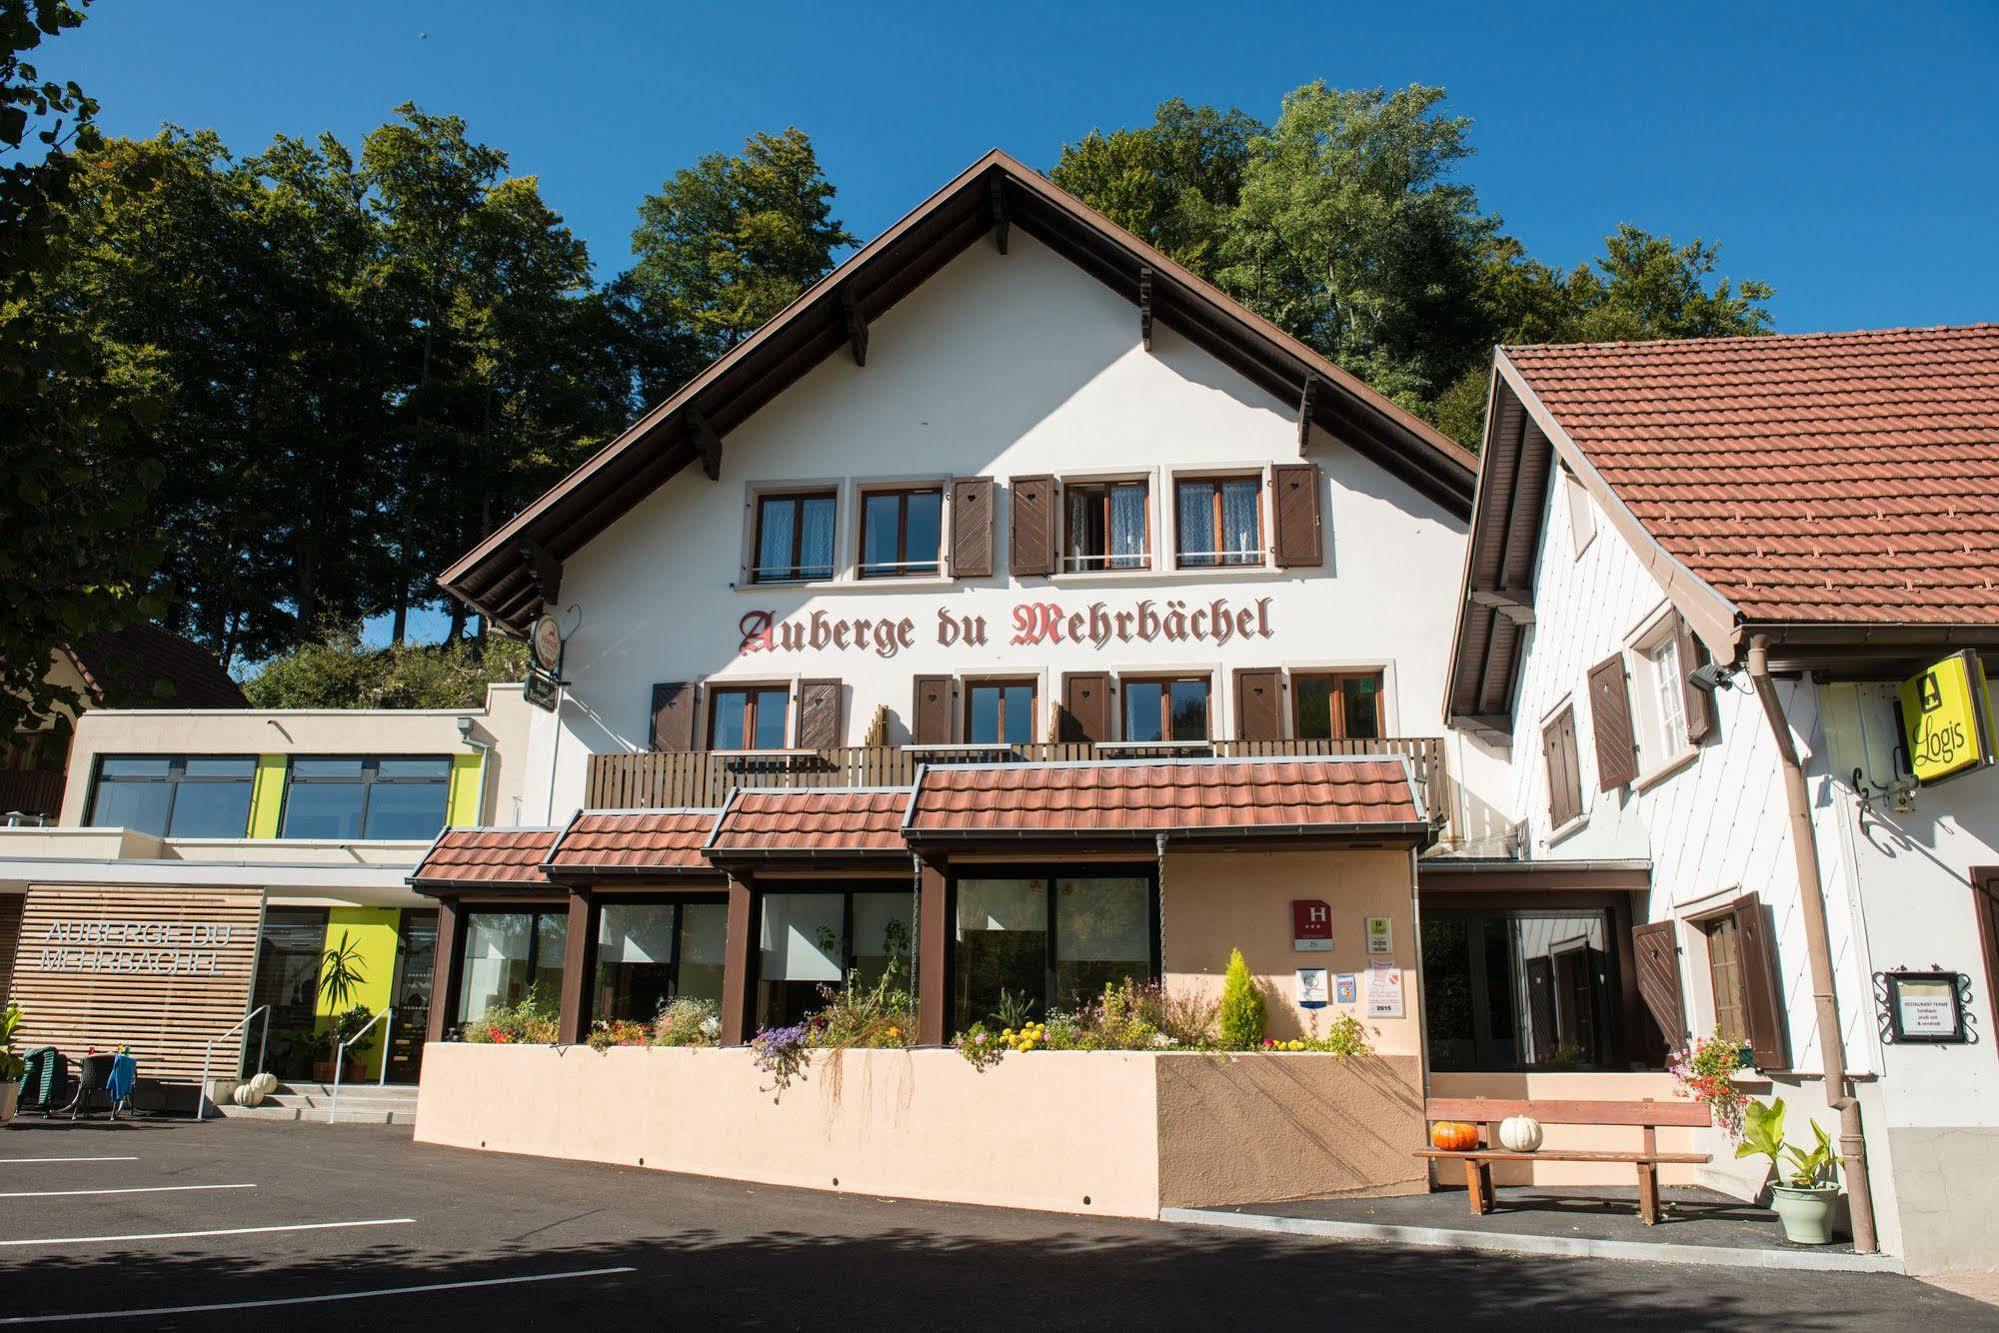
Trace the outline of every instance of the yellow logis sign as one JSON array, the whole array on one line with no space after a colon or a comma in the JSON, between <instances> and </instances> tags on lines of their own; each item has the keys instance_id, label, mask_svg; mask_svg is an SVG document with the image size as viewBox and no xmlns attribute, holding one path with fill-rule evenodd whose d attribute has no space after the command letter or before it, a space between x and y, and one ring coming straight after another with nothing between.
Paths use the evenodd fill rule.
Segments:
<instances>
[{"instance_id":1,"label":"yellow logis sign","mask_svg":"<svg viewBox=\"0 0 1999 1333\"><path fill-rule=\"evenodd\" d=\"M1985 671L1976 653L1966 650L1941 660L1902 683L1900 690L1904 742L1914 776L1925 785L1994 762L1989 719L1989 697Z\"/></svg>"}]
</instances>

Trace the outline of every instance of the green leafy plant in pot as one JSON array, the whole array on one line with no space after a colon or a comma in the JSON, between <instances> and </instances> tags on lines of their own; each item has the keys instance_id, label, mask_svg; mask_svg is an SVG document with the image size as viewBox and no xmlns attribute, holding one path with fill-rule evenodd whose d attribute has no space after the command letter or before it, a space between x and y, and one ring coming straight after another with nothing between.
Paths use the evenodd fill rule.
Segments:
<instances>
[{"instance_id":1,"label":"green leafy plant in pot","mask_svg":"<svg viewBox=\"0 0 1999 1333\"><path fill-rule=\"evenodd\" d=\"M13 1050L14 1034L24 1016L18 1005L9 1004L0 1013L0 1124L12 1119L16 1109L20 1082L25 1066L24 1062Z\"/></svg>"},{"instance_id":2,"label":"green leafy plant in pot","mask_svg":"<svg viewBox=\"0 0 1999 1333\"><path fill-rule=\"evenodd\" d=\"M1832 1223L1840 1192L1836 1171L1840 1163L1830 1138L1815 1120L1809 1122L1816 1142L1809 1150L1784 1142L1785 1105L1780 1097L1767 1104L1751 1100L1744 1109L1744 1135L1737 1147L1737 1157L1767 1156L1771 1163L1772 1208L1779 1216L1786 1239L1794 1243L1818 1245L1830 1244Z\"/></svg>"}]
</instances>

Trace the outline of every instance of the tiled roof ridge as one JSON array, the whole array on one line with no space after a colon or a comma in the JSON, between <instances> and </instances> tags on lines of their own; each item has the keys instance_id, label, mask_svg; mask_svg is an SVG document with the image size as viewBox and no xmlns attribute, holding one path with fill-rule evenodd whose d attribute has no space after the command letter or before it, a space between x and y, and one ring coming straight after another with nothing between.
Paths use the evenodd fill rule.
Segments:
<instances>
[{"instance_id":1,"label":"tiled roof ridge","mask_svg":"<svg viewBox=\"0 0 1999 1333\"><path fill-rule=\"evenodd\" d=\"M1552 351L1601 353L1662 348L1679 349L1714 347L1744 348L1793 345L1798 343L1851 341L1868 342L1942 334L1999 333L1999 322L1985 321L1972 323L1787 333L1774 331L1739 335L1713 335L1701 337L1501 344L1501 350L1508 354Z\"/></svg>"}]
</instances>

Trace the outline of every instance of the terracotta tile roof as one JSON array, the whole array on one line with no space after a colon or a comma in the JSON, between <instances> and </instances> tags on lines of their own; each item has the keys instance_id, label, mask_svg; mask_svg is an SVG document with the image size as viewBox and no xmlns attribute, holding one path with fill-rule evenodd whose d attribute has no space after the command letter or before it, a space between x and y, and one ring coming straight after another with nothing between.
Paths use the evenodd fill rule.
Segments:
<instances>
[{"instance_id":1,"label":"terracotta tile roof","mask_svg":"<svg viewBox=\"0 0 1999 1333\"><path fill-rule=\"evenodd\" d=\"M145 709L243 709L250 706L240 687L215 657L197 644L150 623L138 623L119 630L86 634L65 649L88 683L99 706Z\"/></svg>"},{"instance_id":2,"label":"terracotta tile roof","mask_svg":"<svg viewBox=\"0 0 1999 1333\"><path fill-rule=\"evenodd\" d=\"M1754 621L1999 623L1999 324L1960 327L1669 342L1505 348L1503 352L1605 480L1661 545Z\"/></svg>"},{"instance_id":3,"label":"terracotta tile roof","mask_svg":"<svg viewBox=\"0 0 1999 1333\"><path fill-rule=\"evenodd\" d=\"M593 810L580 813L560 836L546 860L547 869L557 874L672 872L714 872L702 851L721 811L714 809Z\"/></svg>"},{"instance_id":4,"label":"terracotta tile roof","mask_svg":"<svg viewBox=\"0 0 1999 1333\"><path fill-rule=\"evenodd\" d=\"M514 887L537 887L551 885L540 864L556 840L559 830L544 828L450 828L440 835L409 879L414 884L491 885Z\"/></svg>"},{"instance_id":5,"label":"terracotta tile roof","mask_svg":"<svg viewBox=\"0 0 1999 1333\"><path fill-rule=\"evenodd\" d=\"M1368 826L1425 825L1425 819L1403 760L1333 759L1136 762L1079 764L925 767L919 778L907 828L912 838L960 834L1056 832L1130 833L1318 830L1332 832Z\"/></svg>"},{"instance_id":6,"label":"terracotta tile roof","mask_svg":"<svg viewBox=\"0 0 1999 1333\"><path fill-rule=\"evenodd\" d=\"M830 853L849 855L908 855L900 828L910 798L910 788L737 789L716 825L707 849L713 854Z\"/></svg>"}]
</instances>

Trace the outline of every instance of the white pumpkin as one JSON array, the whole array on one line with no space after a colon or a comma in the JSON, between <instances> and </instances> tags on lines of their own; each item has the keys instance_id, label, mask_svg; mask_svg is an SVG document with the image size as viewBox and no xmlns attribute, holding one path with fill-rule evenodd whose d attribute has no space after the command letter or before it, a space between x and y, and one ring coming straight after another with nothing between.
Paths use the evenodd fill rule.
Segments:
<instances>
[{"instance_id":1,"label":"white pumpkin","mask_svg":"<svg viewBox=\"0 0 1999 1333\"><path fill-rule=\"evenodd\" d=\"M1528 1116L1511 1116L1502 1121L1498 1129L1498 1139L1500 1146L1508 1151L1530 1153L1539 1149L1543 1142L1544 1134L1542 1124Z\"/></svg>"},{"instance_id":2,"label":"white pumpkin","mask_svg":"<svg viewBox=\"0 0 1999 1333\"><path fill-rule=\"evenodd\" d=\"M232 1095L232 1101L239 1106L253 1109L263 1101L264 1095L255 1079L239 1082Z\"/></svg>"},{"instance_id":3,"label":"white pumpkin","mask_svg":"<svg viewBox=\"0 0 1999 1333\"><path fill-rule=\"evenodd\" d=\"M267 1072L261 1072L252 1081L260 1093L267 1096L274 1092L278 1082L274 1074Z\"/></svg>"}]
</instances>

